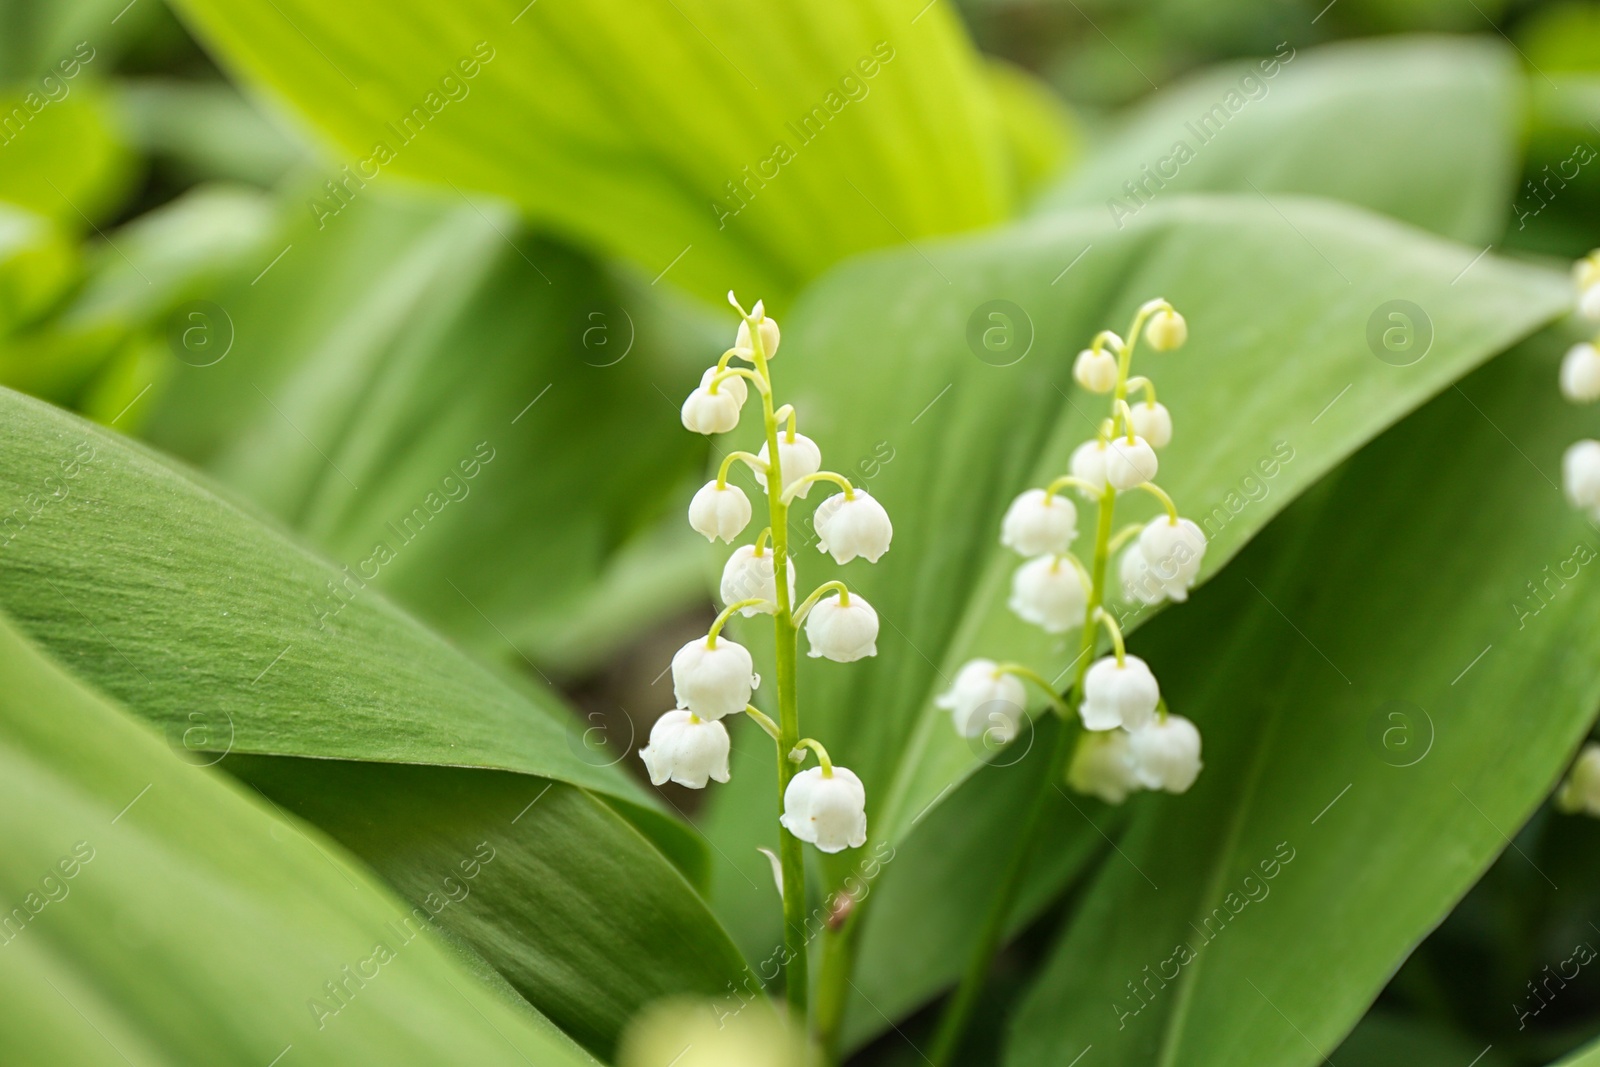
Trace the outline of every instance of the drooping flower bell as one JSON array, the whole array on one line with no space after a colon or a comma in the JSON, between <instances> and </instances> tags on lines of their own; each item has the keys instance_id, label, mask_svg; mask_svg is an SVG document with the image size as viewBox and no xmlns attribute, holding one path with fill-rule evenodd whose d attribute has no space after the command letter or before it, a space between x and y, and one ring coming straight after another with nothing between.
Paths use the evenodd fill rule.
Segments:
<instances>
[{"instance_id":1,"label":"drooping flower bell","mask_svg":"<svg viewBox=\"0 0 1600 1067\"><path fill-rule=\"evenodd\" d=\"M1156 351L1161 352L1171 351L1180 347L1186 342L1188 334L1186 321L1181 314L1169 308L1164 308L1155 312L1150 318L1145 328L1145 337Z\"/></svg>"},{"instance_id":2,"label":"drooping flower bell","mask_svg":"<svg viewBox=\"0 0 1600 1067\"><path fill-rule=\"evenodd\" d=\"M781 490L786 492L799 480L820 471L822 462L820 448L809 438L797 432L790 436L786 430L780 428L777 435L782 479ZM759 458L770 470L770 459L768 443L762 443L758 453ZM765 489L768 483L763 469L754 469L753 474L757 482ZM798 496L803 497L808 495L813 483L809 483L800 490Z\"/></svg>"},{"instance_id":3,"label":"drooping flower bell","mask_svg":"<svg viewBox=\"0 0 1600 1067\"><path fill-rule=\"evenodd\" d=\"M840 493L826 499L818 507L813 519L814 528L818 536L817 549L831 554L837 563L844 564L860 556L874 563L889 549L893 531L888 512L863 489L855 488L850 494Z\"/></svg>"},{"instance_id":4,"label":"drooping flower bell","mask_svg":"<svg viewBox=\"0 0 1600 1067\"><path fill-rule=\"evenodd\" d=\"M1076 509L1070 498L1057 494L1046 494L1044 489L1034 488L1021 493L1009 507L1002 521L1000 544L1024 556L1058 555L1067 552L1076 535Z\"/></svg>"},{"instance_id":5,"label":"drooping flower bell","mask_svg":"<svg viewBox=\"0 0 1600 1067\"><path fill-rule=\"evenodd\" d=\"M742 403L749 393L745 384L738 376L727 377L716 384L716 391L712 392L711 381L718 371L714 367L708 369L702 379L702 384L694 389L681 407L681 421L687 430L709 436L729 432L737 427Z\"/></svg>"},{"instance_id":6,"label":"drooping flower bell","mask_svg":"<svg viewBox=\"0 0 1600 1067\"><path fill-rule=\"evenodd\" d=\"M1115 655L1103 657L1090 666L1084 678L1083 699L1079 709L1085 728L1092 731L1107 730L1121 727L1130 731L1138 730L1153 720L1160 698L1159 685L1146 663L1138 657L1127 654L1121 664Z\"/></svg>"},{"instance_id":7,"label":"drooping flower bell","mask_svg":"<svg viewBox=\"0 0 1600 1067\"><path fill-rule=\"evenodd\" d=\"M1133 769L1130 748L1130 735L1121 729L1086 734L1073 754L1067 773L1068 784L1078 792L1093 795L1110 804L1120 804L1133 792L1144 787Z\"/></svg>"},{"instance_id":8,"label":"drooping flower bell","mask_svg":"<svg viewBox=\"0 0 1600 1067\"><path fill-rule=\"evenodd\" d=\"M779 327L775 320L765 316L764 301L758 300L752 310L752 315L759 323L759 331L765 358L769 360L776 356L781 338ZM749 362L754 362L754 353L751 335L748 322L741 320L737 330L734 348L739 356Z\"/></svg>"},{"instance_id":9,"label":"drooping flower bell","mask_svg":"<svg viewBox=\"0 0 1600 1067\"><path fill-rule=\"evenodd\" d=\"M649 772L652 784L659 786L669 780L690 788L704 788L709 780L726 783L729 779L728 760L730 744L726 729L720 721L703 719L690 711L681 709L667 712L659 718L651 730L650 743L639 753Z\"/></svg>"},{"instance_id":10,"label":"drooping flower bell","mask_svg":"<svg viewBox=\"0 0 1600 1067\"><path fill-rule=\"evenodd\" d=\"M674 655L671 664L675 697L679 707L692 711L702 719L713 720L744 711L760 681L754 672L752 656L746 648L718 634L715 638L702 637L688 642Z\"/></svg>"},{"instance_id":11,"label":"drooping flower bell","mask_svg":"<svg viewBox=\"0 0 1600 1067\"><path fill-rule=\"evenodd\" d=\"M966 738L977 738L992 729L1008 735L1014 735L1020 726L1026 707L1026 689L1016 676L999 671L995 661L981 658L972 660L962 666L948 690L936 699L937 706L950 711L957 733Z\"/></svg>"},{"instance_id":12,"label":"drooping flower bell","mask_svg":"<svg viewBox=\"0 0 1600 1067\"><path fill-rule=\"evenodd\" d=\"M1039 626L1049 633L1061 633L1081 625L1087 605L1089 592L1077 568L1067 563L1064 556L1039 556L1023 564L1014 574L1009 608L1025 621Z\"/></svg>"},{"instance_id":13,"label":"drooping flower bell","mask_svg":"<svg viewBox=\"0 0 1600 1067\"><path fill-rule=\"evenodd\" d=\"M1132 732L1129 737L1129 751L1134 774L1147 788L1182 794L1190 788L1202 767L1200 733L1192 722L1182 716L1168 715Z\"/></svg>"},{"instance_id":14,"label":"drooping flower bell","mask_svg":"<svg viewBox=\"0 0 1600 1067\"><path fill-rule=\"evenodd\" d=\"M712 542L719 538L731 544L747 526L752 516L752 505L745 493L735 485L729 484L719 486L714 478L696 492L690 503L688 516L691 527Z\"/></svg>"},{"instance_id":15,"label":"drooping flower bell","mask_svg":"<svg viewBox=\"0 0 1600 1067\"><path fill-rule=\"evenodd\" d=\"M1117 356L1101 347L1100 351L1085 348L1077 355L1073 369L1074 377L1080 386L1092 393L1101 394L1109 392L1115 387L1119 372Z\"/></svg>"},{"instance_id":16,"label":"drooping flower bell","mask_svg":"<svg viewBox=\"0 0 1600 1067\"><path fill-rule=\"evenodd\" d=\"M719 592L724 603L730 605L743 600L760 598L766 605L750 605L740 609L740 614L749 617L759 613L772 614L776 609L777 596L773 552L764 549L758 556L754 545L745 545L735 549L724 566ZM786 568L789 599L792 604L795 598L796 580L794 561L790 559Z\"/></svg>"},{"instance_id":17,"label":"drooping flower bell","mask_svg":"<svg viewBox=\"0 0 1600 1067\"><path fill-rule=\"evenodd\" d=\"M1077 447L1070 458L1069 469L1073 477L1094 486L1103 486L1107 479L1107 460L1108 446L1104 440L1092 439Z\"/></svg>"},{"instance_id":18,"label":"drooping flower bell","mask_svg":"<svg viewBox=\"0 0 1600 1067\"><path fill-rule=\"evenodd\" d=\"M1138 538L1137 548L1148 566L1147 577L1159 583L1162 594L1175 602L1184 602L1200 573L1207 541L1199 526L1185 517L1173 521L1170 516L1159 516L1145 525Z\"/></svg>"},{"instance_id":19,"label":"drooping flower bell","mask_svg":"<svg viewBox=\"0 0 1600 1067\"><path fill-rule=\"evenodd\" d=\"M1560 368L1559 379L1562 394L1568 400L1575 403L1591 403L1600 398L1600 351L1592 344L1586 342L1573 345L1565 355Z\"/></svg>"},{"instance_id":20,"label":"drooping flower bell","mask_svg":"<svg viewBox=\"0 0 1600 1067\"><path fill-rule=\"evenodd\" d=\"M1119 435L1108 442L1105 458L1105 478L1118 492L1130 490L1155 478L1159 466L1155 452L1148 441L1136 434L1130 441L1127 437Z\"/></svg>"},{"instance_id":21,"label":"drooping flower bell","mask_svg":"<svg viewBox=\"0 0 1600 1067\"><path fill-rule=\"evenodd\" d=\"M867 829L865 789L858 776L846 768L834 765L830 774L823 767L814 767L797 773L790 781L784 795L784 811L780 821L789 832L802 841L811 843L824 853L836 853L846 848L860 847L865 844Z\"/></svg>"},{"instance_id":22,"label":"drooping flower bell","mask_svg":"<svg viewBox=\"0 0 1600 1067\"><path fill-rule=\"evenodd\" d=\"M1172 436L1172 423L1170 411L1162 404L1153 400L1133 403L1130 408L1130 418L1135 434L1144 439L1155 449L1163 448L1170 443Z\"/></svg>"},{"instance_id":23,"label":"drooping flower bell","mask_svg":"<svg viewBox=\"0 0 1600 1067\"><path fill-rule=\"evenodd\" d=\"M809 648L808 656L826 658L835 662L848 663L876 654L875 642L879 632L879 620L876 611L859 594L850 594L847 604L840 594L818 600L812 607L804 622Z\"/></svg>"}]
</instances>

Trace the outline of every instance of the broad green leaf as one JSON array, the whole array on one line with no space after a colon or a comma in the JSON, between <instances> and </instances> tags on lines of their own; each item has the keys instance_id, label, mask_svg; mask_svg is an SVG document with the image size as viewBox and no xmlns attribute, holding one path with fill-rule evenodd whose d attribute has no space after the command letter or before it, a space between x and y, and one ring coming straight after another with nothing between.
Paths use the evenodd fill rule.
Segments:
<instances>
[{"instance_id":1,"label":"broad green leaf","mask_svg":"<svg viewBox=\"0 0 1600 1067\"><path fill-rule=\"evenodd\" d=\"M213 294L233 345L223 360L166 358L170 384L155 405L146 432L155 442L197 463L301 532L339 562L376 573L375 584L451 636L489 655L569 668L613 649L651 619L678 609L701 588L697 568L653 564L695 536L677 521L675 543L649 536L661 512L704 467L707 446L680 427L681 381L700 369L713 342L696 322L642 289L621 283L559 244L527 237L503 206L382 199L375 191L321 226L292 197L294 220L254 270ZM628 584L605 585L620 567ZM647 557L627 568L634 547ZM575 626L593 647L573 641Z\"/></svg>"},{"instance_id":2,"label":"broad green leaf","mask_svg":"<svg viewBox=\"0 0 1600 1067\"><path fill-rule=\"evenodd\" d=\"M1037 205L1044 210L1093 206L1124 225L1155 203L1182 193L1237 191L1273 197L1289 192L1348 201L1480 246L1500 235L1516 182L1523 82L1514 53L1490 38L1391 38L1301 50L1285 43L1273 57L1226 65L1152 97L1098 153Z\"/></svg>"},{"instance_id":3,"label":"broad green leaf","mask_svg":"<svg viewBox=\"0 0 1600 1067\"><path fill-rule=\"evenodd\" d=\"M612 1039L621 1010L687 986L715 993L739 975L726 936L694 893L661 859L692 845L653 846L640 834L579 832L570 810L612 827L611 809L631 817L647 796L615 767L603 767L583 744L581 727L548 692L514 690L363 584L358 572L321 561L147 450L37 401L4 391L0 411L12 434L0 463L0 607L77 674L124 702L204 763L245 755L306 757L327 791L343 790L342 773L383 774L346 764L426 764L464 768L462 776L495 797L493 769L542 788L550 778L579 788L529 826L569 846L515 870L565 883L581 882L590 869L633 872L613 880L608 918L619 930L604 960L566 927L523 928L521 946L474 945L485 956L533 945L550 964L538 985L517 985L541 1009L563 1003L551 990L603 985L615 992L582 1022L599 1046ZM377 849L407 832L408 820L385 828L397 803L361 809L366 834L350 844ZM648 813L637 824L657 840L688 832ZM640 915L653 919L652 940L628 938ZM417 887L396 871L402 892Z\"/></svg>"},{"instance_id":4,"label":"broad green leaf","mask_svg":"<svg viewBox=\"0 0 1600 1067\"><path fill-rule=\"evenodd\" d=\"M94 47L86 43L84 52L64 57L79 71L73 79L54 75L48 85L25 83L0 91L0 147L5 153L6 166L0 169L0 200L54 219L67 229L87 234L119 202L133 178L132 161L114 126L108 103L83 70L82 58L95 56Z\"/></svg>"},{"instance_id":5,"label":"broad green leaf","mask_svg":"<svg viewBox=\"0 0 1600 1067\"><path fill-rule=\"evenodd\" d=\"M1360 1017L1402 959L1470 887L1557 782L1600 705L1600 622L1591 607L1600 586L1600 540L1556 486L1562 451L1589 426L1589 413L1564 403L1554 385L1564 339L1552 332L1498 359L1365 449L1184 610L1163 616L1140 641L1173 710L1192 717L1205 736L1205 771L1188 795L1137 797L1120 856L1109 860L1015 1020L1009 1064L1058 1063L1063 1047L1093 1044L1104 1063L1309 1065L1320 1061Z\"/></svg>"},{"instance_id":6,"label":"broad green leaf","mask_svg":"<svg viewBox=\"0 0 1600 1067\"><path fill-rule=\"evenodd\" d=\"M1347 1067L1415 1067L1419 1064L1471 1064L1475 1067L1509 1067L1515 1061L1468 1035L1456 1032L1432 1022L1374 1008L1329 1057Z\"/></svg>"},{"instance_id":7,"label":"broad green leaf","mask_svg":"<svg viewBox=\"0 0 1600 1067\"><path fill-rule=\"evenodd\" d=\"M23 639L8 623L0 623L0 832L7 858L0 876L0 945L7 963L0 971L0 1043L10 1064L264 1063L292 1054L295 1062L334 1064L356 1062L584 1065L593 1062L549 1025L473 976L434 932L427 911L406 906L317 831L274 816L264 802L216 772L182 763L163 742Z\"/></svg>"},{"instance_id":8,"label":"broad green leaf","mask_svg":"<svg viewBox=\"0 0 1600 1067\"><path fill-rule=\"evenodd\" d=\"M1104 404L1073 391L1071 357L1100 327L1123 329L1135 306L1152 295L1166 296L1188 315L1191 342L1179 353L1141 357L1177 423L1158 480L1207 532L1206 574L1214 573L1290 500L1381 429L1568 305L1566 277L1497 260L1354 209L1318 201L1179 197L1153 206L1120 231L1097 210L1052 216L1021 230L866 261L832 274L787 321L777 387L800 408L800 426L821 444L826 463L862 481L895 518L895 547L876 567L856 564L839 572L877 608L884 625L876 658L846 666L806 659L800 676L803 727L866 781L873 837L900 842L918 815L979 766L979 755L957 737L933 701L962 662L978 654L1024 660L1055 676L1069 665L1076 645L1020 623L1004 606L1015 558L998 546L999 517L1015 493L1064 469L1072 447L1090 436ZM762 805L771 786L765 756L736 767L732 785L713 794L708 834L748 874L766 837L738 836L736 810ZM1398 297L1426 308L1427 355L1403 368L1379 359L1367 340L1370 324L1392 325L1379 310ZM996 299L1011 301L1022 359L997 367L967 346L967 327ZM803 591L836 574L832 564L805 548L797 558ZM745 881L718 869L717 897L742 891ZM747 950L772 935L767 928L735 932ZM1122 521L1151 515L1134 501ZM1018 352L988 353L995 363L1015 359Z\"/></svg>"},{"instance_id":9,"label":"broad green leaf","mask_svg":"<svg viewBox=\"0 0 1600 1067\"><path fill-rule=\"evenodd\" d=\"M1552 1067L1595 1067L1596 1064L1600 1064L1600 1042L1595 1042L1577 1051L1570 1056L1565 1057Z\"/></svg>"},{"instance_id":10,"label":"broad green leaf","mask_svg":"<svg viewBox=\"0 0 1600 1067\"><path fill-rule=\"evenodd\" d=\"M730 286L778 297L851 252L995 222L1010 209L1012 167L980 63L947 4L924 8L920 0L837 0L761 13L727 0L611 0L581 5L470 0L443 8L423 3L185 0L176 5L225 66L288 103L330 143L337 158L327 176L351 190L399 174L501 195L519 204L536 222L716 302Z\"/></svg>"}]
</instances>

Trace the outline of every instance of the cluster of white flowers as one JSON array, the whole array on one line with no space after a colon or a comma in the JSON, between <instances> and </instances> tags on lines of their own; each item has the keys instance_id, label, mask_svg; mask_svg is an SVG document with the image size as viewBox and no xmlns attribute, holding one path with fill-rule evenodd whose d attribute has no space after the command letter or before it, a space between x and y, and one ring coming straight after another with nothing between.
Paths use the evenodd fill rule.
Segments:
<instances>
[{"instance_id":1,"label":"cluster of white flowers","mask_svg":"<svg viewBox=\"0 0 1600 1067\"><path fill-rule=\"evenodd\" d=\"M687 510L691 527L711 541L734 542L750 524L754 510L747 494L727 480L734 463L744 463L767 498L771 522L752 543L735 547L722 570L719 595L726 606L706 635L682 647L671 661L677 708L659 718L641 755L656 785L671 781L694 788L728 780L729 737L721 719L742 712L757 720L798 766L813 749L821 765L793 774L784 793L781 825L796 838L831 853L866 843L865 791L857 775L832 763L820 743L780 726L749 703L759 683L749 651L719 634L731 614L776 616L780 655L793 655L794 628L803 624L811 656L847 663L875 654L880 621L871 604L837 580L825 583L797 606L795 564L786 554L788 509L820 482L833 482L841 491L821 501L812 519L818 547L841 565L859 557L875 563L890 547L893 527L883 505L838 473L823 470L821 451L814 441L797 431L793 406L774 407L769 364L780 344L780 329L758 300L750 314L743 313L734 344L702 377L681 408L684 427L709 436L736 429L752 386L760 396L767 439L756 453L729 453L715 477L696 492Z\"/></svg>"},{"instance_id":2,"label":"cluster of white flowers","mask_svg":"<svg viewBox=\"0 0 1600 1067\"><path fill-rule=\"evenodd\" d=\"M1086 665L1072 691L1085 730L1067 770L1073 787L1117 804L1137 788L1185 792L1201 770L1199 730L1187 719L1168 713L1156 679L1145 661L1126 653L1118 624L1102 606L1108 558L1125 545L1118 572L1126 599L1146 605L1186 600L1200 570L1207 541L1195 522L1179 517L1170 497L1153 482L1159 468L1157 451L1172 441L1172 418L1147 377L1128 377L1139 334L1159 353L1174 350L1187 340L1187 323L1165 300L1153 300L1140 307L1127 341L1105 330L1076 359L1073 376L1086 391L1111 395L1111 412L1096 436L1073 451L1068 474L1041 488L1029 488L1013 501L1002 519L1000 543L1027 558L1013 574L1009 606L1020 618L1053 634L1084 627L1082 660L1092 652L1102 624L1111 636L1114 652ZM1046 679L1025 666L979 659L967 662L938 704L950 711L958 734L1007 740L1019 730L1025 711L1024 678L1041 686L1059 710L1071 710ZM1112 534L1112 512L1119 494L1139 490L1156 497L1166 510L1156 518ZM1077 536L1077 510L1068 489L1098 505L1092 571L1070 549Z\"/></svg>"},{"instance_id":3,"label":"cluster of white flowers","mask_svg":"<svg viewBox=\"0 0 1600 1067\"><path fill-rule=\"evenodd\" d=\"M1593 521L1600 522L1600 440L1584 439L1573 444L1565 452L1562 465L1564 490L1572 505L1586 512ZM1563 358L1559 375L1560 389L1565 398L1573 403L1590 404L1600 399L1600 351L1593 342L1581 342L1571 347ZM1574 278L1578 293L1578 306L1581 316L1592 321L1600 321L1600 249L1574 264Z\"/></svg>"}]
</instances>

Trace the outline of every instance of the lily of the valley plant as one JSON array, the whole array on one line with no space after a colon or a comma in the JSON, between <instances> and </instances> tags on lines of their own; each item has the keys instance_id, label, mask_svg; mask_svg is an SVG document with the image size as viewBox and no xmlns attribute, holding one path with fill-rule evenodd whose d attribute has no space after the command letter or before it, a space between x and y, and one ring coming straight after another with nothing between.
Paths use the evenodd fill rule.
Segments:
<instances>
[{"instance_id":1,"label":"lily of the valley plant","mask_svg":"<svg viewBox=\"0 0 1600 1067\"><path fill-rule=\"evenodd\" d=\"M939 703L951 713L955 730L964 737L1004 743L1020 730L1028 703L1024 681L1037 686L1063 721L1044 787L1029 812L1019 848L1001 880L977 948L944 1017L932 1056L940 1066L951 1062L1006 925L1048 794L1063 777L1075 789L1117 804L1138 789L1186 792L1201 771L1200 734L1192 721L1168 712L1155 676L1143 660L1127 652L1119 624L1106 606L1107 574L1112 557L1122 549L1118 572L1127 601L1144 605L1186 600L1201 568L1206 541L1198 525L1180 516L1171 497L1156 484L1158 452L1173 439L1173 421L1149 377L1129 375L1141 335L1158 353L1176 350L1187 340L1187 322L1163 299L1154 299L1138 308L1126 338L1102 330L1076 359L1073 377L1088 392L1110 396L1109 413L1095 436L1072 453L1069 473L1018 495L1003 517L1000 542L1027 559L1014 573L1009 608L1021 618L1053 634L1082 629L1072 684L1060 695L1054 682L1026 664L975 658L964 665ZM1115 529L1114 511L1120 494L1145 493L1158 499L1164 512L1152 520ZM1078 511L1068 490L1096 506L1092 547L1087 564L1071 551L1078 532ZM1102 629L1110 641L1111 653L1092 660Z\"/></svg>"},{"instance_id":2,"label":"lily of the valley plant","mask_svg":"<svg viewBox=\"0 0 1600 1067\"><path fill-rule=\"evenodd\" d=\"M792 405L775 406L771 363L779 348L780 330L759 301L746 313L730 292L727 298L742 316L734 344L704 375L681 409L684 426L708 436L734 430L753 387L760 400L765 440L757 454L733 451L689 503L689 524L709 540L733 543L750 524L754 510L745 492L728 480L735 463L747 465L765 494L769 522L750 543L734 549L723 570L720 591L725 606L705 635L680 648L671 663L677 706L659 718L641 755L656 785L671 781L693 788L728 780L729 738L722 719L742 713L755 720L777 745L781 887L785 924L784 955L786 998L795 1025L805 1026L807 987L803 842L830 854L866 844L866 790L852 770L834 764L821 742L801 735L796 683L798 628L804 626L810 655L848 663L875 654L879 623L875 609L839 581L825 582L797 604L795 566L788 554L790 510L819 482L833 483L840 491L820 502L813 519L819 547L842 565L858 557L875 563L890 547L892 524L883 506L840 474L822 470L819 446L798 431ZM720 634L735 612L744 616L771 615L775 634L776 720L749 702L760 683L750 651ZM800 769L813 751L818 766Z\"/></svg>"}]
</instances>

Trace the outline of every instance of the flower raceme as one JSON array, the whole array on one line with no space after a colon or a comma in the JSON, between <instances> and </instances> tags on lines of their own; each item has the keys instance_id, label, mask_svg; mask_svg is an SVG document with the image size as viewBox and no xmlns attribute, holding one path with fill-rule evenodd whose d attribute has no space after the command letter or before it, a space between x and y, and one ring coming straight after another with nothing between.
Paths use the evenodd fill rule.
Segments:
<instances>
[{"instance_id":1,"label":"flower raceme","mask_svg":"<svg viewBox=\"0 0 1600 1067\"><path fill-rule=\"evenodd\" d=\"M1572 506L1586 512L1592 521L1600 522L1600 441L1585 439L1574 443L1563 455L1562 467L1564 492ZM1564 397L1572 403L1587 404L1600 400L1600 350L1592 342L1582 342L1571 347L1563 359L1559 373L1559 387ZM1600 249L1574 264L1573 275L1581 318L1600 322Z\"/></svg>"},{"instance_id":2,"label":"flower raceme","mask_svg":"<svg viewBox=\"0 0 1600 1067\"><path fill-rule=\"evenodd\" d=\"M1188 340L1187 322L1166 300L1151 300L1139 308L1126 339L1103 330L1073 362L1074 379L1088 392L1110 395L1110 412L1093 437L1072 451L1068 474L1022 493L1009 505L1001 524L1000 542L1026 559L1013 574L1009 606L1020 618L1053 634L1082 629L1077 679L1064 699L1041 675L1023 666L980 659L966 663L938 704L951 712L956 732L970 739L1002 720L1019 727L1027 706L1023 678L1042 686L1058 713L1074 716L1085 730L1062 768L1071 787L1115 804L1141 788L1185 792L1201 770L1200 734L1191 721L1168 713L1155 673L1141 658L1127 654L1117 622L1105 608L1107 564L1120 548L1119 585L1127 601L1148 605L1186 600L1202 569L1207 540L1197 523L1180 516L1170 497L1154 482L1160 467L1157 451L1173 441L1173 418L1148 377L1129 376L1140 337L1157 353L1177 350ZM1113 511L1120 495L1136 491L1154 497L1164 509L1154 518L1113 532ZM1079 516L1071 491L1096 507L1095 542L1084 563L1073 551ZM1103 626L1112 641L1112 654L1090 659ZM1600 505L1600 444L1596 445L1594 493Z\"/></svg>"}]
</instances>

